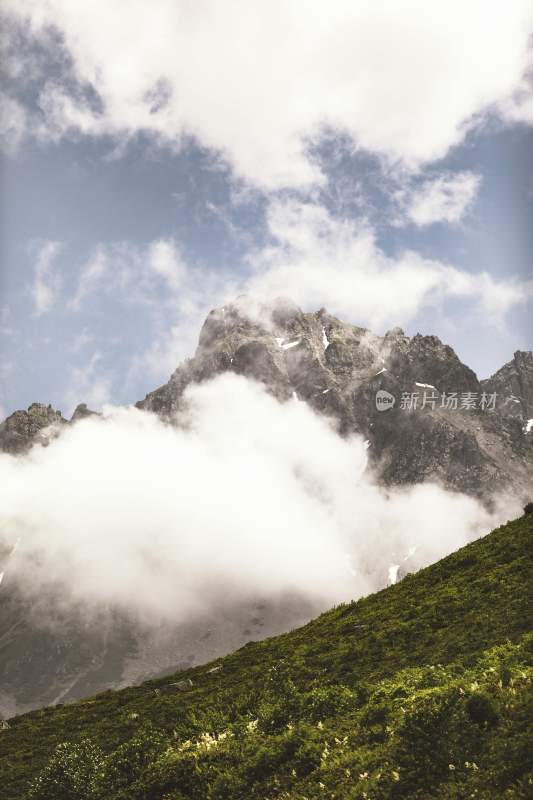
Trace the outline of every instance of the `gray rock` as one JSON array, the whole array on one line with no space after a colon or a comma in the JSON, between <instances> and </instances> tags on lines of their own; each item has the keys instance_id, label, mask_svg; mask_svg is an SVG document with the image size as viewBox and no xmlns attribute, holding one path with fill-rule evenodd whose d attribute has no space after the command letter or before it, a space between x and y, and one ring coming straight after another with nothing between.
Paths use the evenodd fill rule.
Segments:
<instances>
[{"instance_id":1,"label":"gray rock","mask_svg":"<svg viewBox=\"0 0 533 800\"><path fill-rule=\"evenodd\" d=\"M70 420L71 423L93 416L100 416L97 412L93 411L88 408L86 403L81 403L77 405L77 406Z\"/></svg>"},{"instance_id":2,"label":"gray rock","mask_svg":"<svg viewBox=\"0 0 533 800\"><path fill-rule=\"evenodd\" d=\"M67 423L59 411L53 409L51 405L46 405L39 403L32 403L27 410L16 411L4 420L0 425L0 451L16 454L21 454L26 452L36 443L46 446L60 431L61 427Z\"/></svg>"},{"instance_id":3,"label":"gray rock","mask_svg":"<svg viewBox=\"0 0 533 800\"><path fill-rule=\"evenodd\" d=\"M191 679L185 679L177 682L172 683L161 686L155 691L159 694L173 694L181 692L186 691L193 687L193 683Z\"/></svg>"},{"instance_id":4,"label":"gray rock","mask_svg":"<svg viewBox=\"0 0 533 800\"><path fill-rule=\"evenodd\" d=\"M182 406L183 393L190 383L200 383L228 370L261 381L267 390L283 402L295 394L319 413L334 419L340 434L359 433L370 442L369 461L379 481L387 485L407 485L428 480L437 481L448 488L472 494L490 504L496 492L509 489L521 499L530 496L532 484L533 436L524 436L524 421L533 417L533 354L516 352L514 359L487 381L479 381L474 372L460 361L454 350L435 336L406 336L401 328L394 328L381 337L364 328L344 323L322 309L315 313L304 313L288 300L279 300L273 307L260 309L251 320L242 301L211 312L204 323L195 356L177 369L168 382L136 405L170 419ZM475 393L479 399L483 392L497 392L496 411L466 410L427 407L410 413L399 408L402 392L418 392L421 404L425 388L415 384L432 385L437 393ZM381 388L396 396L396 406L385 413L376 410L375 394Z\"/></svg>"},{"instance_id":5,"label":"gray rock","mask_svg":"<svg viewBox=\"0 0 533 800\"><path fill-rule=\"evenodd\" d=\"M492 376L480 383L485 392L497 392L497 407L500 414L524 422L533 418L533 353L525 351L516 351L511 361L506 364Z\"/></svg>"}]
</instances>

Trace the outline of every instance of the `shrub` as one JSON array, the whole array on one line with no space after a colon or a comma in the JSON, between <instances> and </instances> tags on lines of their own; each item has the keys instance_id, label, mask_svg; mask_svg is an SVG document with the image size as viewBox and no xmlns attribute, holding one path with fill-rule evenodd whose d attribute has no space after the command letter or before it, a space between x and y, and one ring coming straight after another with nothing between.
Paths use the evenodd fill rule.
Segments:
<instances>
[{"instance_id":1,"label":"shrub","mask_svg":"<svg viewBox=\"0 0 533 800\"><path fill-rule=\"evenodd\" d=\"M75 743L68 742L58 745L53 755L45 768L32 784L28 793L28 800L81 800L98 800L98 794L96 784L96 780L103 761L103 755L100 749L88 740Z\"/></svg>"},{"instance_id":2,"label":"shrub","mask_svg":"<svg viewBox=\"0 0 533 800\"><path fill-rule=\"evenodd\" d=\"M526 515L533 514L533 502L528 502L524 507L524 515Z\"/></svg>"},{"instance_id":3,"label":"shrub","mask_svg":"<svg viewBox=\"0 0 533 800\"><path fill-rule=\"evenodd\" d=\"M475 692L467 699L467 711L471 721L479 725L486 724L491 727L497 724L499 719L498 713L491 698L486 694L482 692Z\"/></svg>"},{"instance_id":4,"label":"shrub","mask_svg":"<svg viewBox=\"0 0 533 800\"><path fill-rule=\"evenodd\" d=\"M101 773L97 781L102 797L127 788L134 781L141 777L146 769L147 765L154 761L158 756L168 745L168 740L160 733L147 727L137 733L133 738L119 746L115 751L103 760Z\"/></svg>"},{"instance_id":5,"label":"shrub","mask_svg":"<svg viewBox=\"0 0 533 800\"><path fill-rule=\"evenodd\" d=\"M316 687L310 692L305 694L302 699L301 710L305 718L312 722L317 722L340 713L348 711L356 706L356 698L353 692L345 686L338 684L327 686L322 686Z\"/></svg>"}]
</instances>

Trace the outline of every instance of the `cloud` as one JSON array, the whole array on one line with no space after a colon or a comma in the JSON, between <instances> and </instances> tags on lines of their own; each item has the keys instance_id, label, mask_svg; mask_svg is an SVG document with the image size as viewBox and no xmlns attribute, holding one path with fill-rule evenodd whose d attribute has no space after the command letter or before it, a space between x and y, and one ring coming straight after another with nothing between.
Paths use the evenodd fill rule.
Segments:
<instances>
[{"instance_id":1,"label":"cloud","mask_svg":"<svg viewBox=\"0 0 533 800\"><path fill-rule=\"evenodd\" d=\"M491 112L509 122L530 120L527 77L530 61L529 38L533 25L533 12L529 0L483 2L454 0L429 6L422 0L391 0L378 4L365 0L314 1L312 10L304 0L263 2L162 0L149 8L144 0L110 3L100 0L75 6L67 0L33 0L24 4L6 0L3 8L18 36L23 29L35 46L47 52L55 68L53 79L44 67L37 81L35 58L30 73L39 94L39 114L32 115L31 132L40 138L56 140L70 135L113 136L122 143L142 131L158 143L178 148L191 136L231 165L236 175L264 189L307 187L325 180L317 163L309 155L309 148L327 130L339 131L357 146L412 170L442 157ZM58 43L65 48L58 60Z\"/></svg>"},{"instance_id":2,"label":"cloud","mask_svg":"<svg viewBox=\"0 0 533 800\"><path fill-rule=\"evenodd\" d=\"M96 298L96 308L101 308L103 299L107 299L116 309L120 306L136 307L136 314L148 314L143 323L152 330L151 344L143 354L134 357L130 370L131 374L147 371L157 379L167 375L175 368L178 361L190 355L196 344L199 326L213 304L238 291L238 286L229 274L203 267L197 268L186 259L178 242L171 237L152 240L143 246L123 241L98 244L78 272L76 289L66 305L72 311L90 313L90 300Z\"/></svg>"},{"instance_id":3,"label":"cloud","mask_svg":"<svg viewBox=\"0 0 533 800\"><path fill-rule=\"evenodd\" d=\"M67 304L67 308L72 311L79 311L85 298L101 285L107 274L109 265L107 251L101 246L97 246L87 262L82 268L79 275L77 288L75 293L70 299Z\"/></svg>"},{"instance_id":4,"label":"cloud","mask_svg":"<svg viewBox=\"0 0 533 800\"><path fill-rule=\"evenodd\" d=\"M281 404L259 386L239 376L225 374L208 383L189 388L180 427L169 427L153 415L133 409L107 409L107 417L85 419L66 431L46 448L36 447L23 459L0 454L0 538L7 549L20 537L20 544L7 565L5 581L20 580L26 591L42 598L57 591L66 603L82 603L87 609L103 605L129 610L146 620L166 618L177 624L225 605L252 598L275 599L287 593L313 601L319 608L365 594L384 585L392 558L401 559L416 547L410 569L425 565L491 528L503 515L490 516L475 500L428 485L389 491L380 490L365 471L365 446L360 438L341 439L328 422L297 401Z\"/></svg>"},{"instance_id":5,"label":"cloud","mask_svg":"<svg viewBox=\"0 0 533 800\"><path fill-rule=\"evenodd\" d=\"M169 288L175 291L180 287L186 274L187 268L181 257L175 242L170 239L160 239L151 243L148 254L149 264L154 273L163 277Z\"/></svg>"},{"instance_id":6,"label":"cloud","mask_svg":"<svg viewBox=\"0 0 533 800\"><path fill-rule=\"evenodd\" d=\"M3 92L0 92L0 144L2 148L9 153L15 151L18 147L26 134L28 124L27 117L27 113L23 105L13 98Z\"/></svg>"},{"instance_id":7,"label":"cloud","mask_svg":"<svg viewBox=\"0 0 533 800\"><path fill-rule=\"evenodd\" d=\"M517 89L502 105L501 113L504 119L511 123L520 123L529 125L533 125L533 49L530 48L527 68L524 72L523 77Z\"/></svg>"},{"instance_id":8,"label":"cloud","mask_svg":"<svg viewBox=\"0 0 533 800\"><path fill-rule=\"evenodd\" d=\"M61 277L54 268L54 262L61 250L63 245L59 242L50 240L41 244L38 251L34 272L34 280L32 291L35 315L39 316L49 311L57 300L61 285Z\"/></svg>"},{"instance_id":9,"label":"cloud","mask_svg":"<svg viewBox=\"0 0 533 800\"><path fill-rule=\"evenodd\" d=\"M379 247L374 229L363 220L335 217L323 205L279 198L268 203L266 217L266 245L247 249L241 273L189 263L179 242L171 238L154 240L141 246L123 242L99 245L82 270L77 296L86 299L90 293L106 297L117 307L122 304L139 307L135 313L146 313L143 324L150 333L150 344L144 352L135 354L130 364L128 382L148 373L155 380L166 379L179 362L194 352L200 327L208 312L244 294L261 301L270 301L280 296L288 296L305 310L315 310L323 306L341 318L379 332L392 325L409 325L426 309L444 309L456 300L465 301L470 314L481 316L486 327L501 327L507 314L533 297L533 283L511 278L497 279L483 271L470 272L408 250L392 258ZM105 272L93 268L94 263L106 263Z\"/></svg>"},{"instance_id":10,"label":"cloud","mask_svg":"<svg viewBox=\"0 0 533 800\"><path fill-rule=\"evenodd\" d=\"M281 200L270 203L268 218L271 244L250 256L254 273L245 286L245 291L262 298L273 298L280 295L289 296L304 308L317 308L324 306L341 317L377 329L389 324L404 324L410 322L423 308L439 306L452 299L463 298L470 302L475 310L488 316L486 324L499 324L513 306L523 303L533 296L533 284L525 282L493 279L487 272L470 273L436 260L425 258L414 252L407 251L394 258L389 257L378 247L374 231L363 222L333 217L324 206L290 200Z\"/></svg>"},{"instance_id":11,"label":"cloud","mask_svg":"<svg viewBox=\"0 0 533 800\"><path fill-rule=\"evenodd\" d=\"M80 402L85 402L92 410L99 410L111 401L112 393L112 377L102 367L102 354L95 350L85 365L72 368L68 378L68 386L64 393L66 405L65 417L70 417L75 408Z\"/></svg>"},{"instance_id":12,"label":"cloud","mask_svg":"<svg viewBox=\"0 0 533 800\"><path fill-rule=\"evenodd\" d=\"M77 334L74 338L70 347L71 352L78 353L86 348L90 344L94 342L95 338L94 334L89 333L88 329L85 328Z\"/></svg>"},{"instance_id":13,"label":"cloud","mask_svg":"<svg viewBox=\"0 0 533 800\"><path fill-rule=\"evenodd\" d=\"M396 194L396 199L403 210L404 219L420 227L439 222L445 222L453 224L460 222L466 212L470 208L476 197L481 184L481 177L468 171L458 173L441 175L426 180L411 191L401 191Z\"/></svg>"}]
</instances>

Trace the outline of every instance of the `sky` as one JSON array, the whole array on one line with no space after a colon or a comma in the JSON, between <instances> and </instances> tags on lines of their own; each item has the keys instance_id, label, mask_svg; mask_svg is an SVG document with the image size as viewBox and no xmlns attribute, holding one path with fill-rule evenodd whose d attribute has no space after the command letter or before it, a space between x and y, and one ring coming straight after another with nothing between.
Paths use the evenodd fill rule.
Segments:
<instances>
[{"instance_id":1,"label":"sky","mask_svg":"<svg viewBox=\"0 0 533 800\"><path fill-rule=\"evenodd\" d=\"M266 299L285 294L309 312L324 306L333 314L381 334L398 324L408 333L436 334L483 378L511 359L514 350L533 349L533 4L528 0L481 2L403 0L327 2L232 0L122 0L79 4L66 0L4 0L2 26L0 233L0 410L2 417L35 401L51 403L68 415L80 401L98 409L107 403L130 404L166 380L181 360L194 353L200 327L208 311L243 293Z\"/></svg>"}]
</instances>

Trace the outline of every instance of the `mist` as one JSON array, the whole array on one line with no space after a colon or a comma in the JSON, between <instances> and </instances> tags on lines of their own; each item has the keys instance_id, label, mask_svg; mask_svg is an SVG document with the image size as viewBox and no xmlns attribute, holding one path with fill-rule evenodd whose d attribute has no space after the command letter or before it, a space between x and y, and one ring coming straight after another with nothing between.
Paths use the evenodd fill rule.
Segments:
<instances>
[{"instance_id":1,"label":"mist","mask_svg":"<svg viewBox=\"0 0 533 800\"><path fill-rule=\"evenodd\" d=\"M297 399L281 404L254 381L226 373L209 382L186 389L185 408L172 426L137 408L106 408L102 417L91 417L66 428L47 447L35 446L26 457L0 455L0 543L3 553L4 582L14 581L34 600L53 594L66 606L81 606L88 611L104 606L128 611L146 624L183 623L253 597L276 601L283 595L297 596L319 609L366 594L386 585L393 564L413 571L456 549L519 511L509 502L491 513L471 498L428 484L393 490L380 489L367 467L365 442L359 437L341 438L330 423Z\"/></svg>"}]
</instances>

